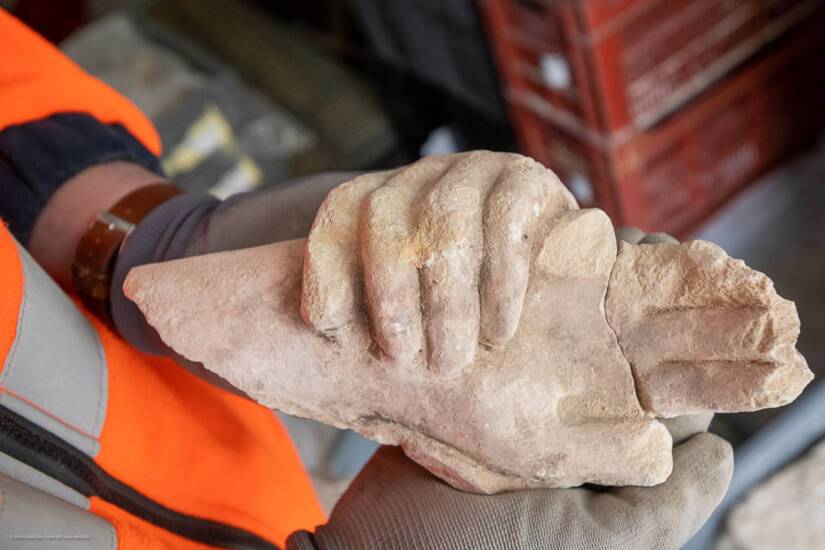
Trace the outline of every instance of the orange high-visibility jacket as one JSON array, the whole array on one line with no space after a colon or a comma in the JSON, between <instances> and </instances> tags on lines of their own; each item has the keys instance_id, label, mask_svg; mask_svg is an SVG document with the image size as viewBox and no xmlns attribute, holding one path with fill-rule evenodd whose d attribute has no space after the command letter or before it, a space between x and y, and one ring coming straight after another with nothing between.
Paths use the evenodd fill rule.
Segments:
<instances>
[{"instance_id":1,"label":"orange high-visibility jacket","mask_svg":"<svg viewBox=\"0 0 825 550\"><path fill-rule=\"evenodd\" d=\"M270 410L204 382L172 361L142 354L131 348L60 289L0 223L0 510L0 541L52 536L80 542L76 547L129 549L222 547L269 548L283 544L291 531L311 528L325 520L309 481L285 429ZM106 123L119 123L154 153L161 152L157 133L142 113L124 97L87 74L12 16L0 9L0 129L60 113L84 112Z\"/></svg>"}]
</instances>

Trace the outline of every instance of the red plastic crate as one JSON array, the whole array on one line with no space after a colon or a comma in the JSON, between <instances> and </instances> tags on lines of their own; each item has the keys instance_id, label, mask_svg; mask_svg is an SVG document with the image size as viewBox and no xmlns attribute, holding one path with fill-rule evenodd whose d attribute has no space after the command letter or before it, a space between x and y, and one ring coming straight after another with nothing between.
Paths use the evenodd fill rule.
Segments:
<instances>
[{"instance_id":1,"label":"red plastic crate","mask_svg":"<svg viewBox=\"0 0 825 550\"><path fill-rule=\"evenodd\" d=\"M685 236L737 189L812 138L825 117L825 82L816 49L825 46L825 34L820 31L825 13L819 2L776 0L751 1L659 0L594 1L558 0L487 0L483 3L513 123L524 151L557 171L585 206L599 205L617 222ZM569 86L555 89L542 80L540 64L545 56L563 56L571 68ZM712 31L715 41L700 40ZM726 22L727 33L720 30L719 22Z\"/></svg>"},{"instance_id":2,"label":"red plastic crate","mask_svg":"<svg viewBox=\"0 0 825 550\"><path fill-rule=\"evenodd\" d=\"M816 10L820 0L587 0L480 0L505 85L505 96L514 103L541 104L557 124L569 130L605 132L648 128L719 80L770 42L782 35Z\"/></svg>"},{"instance_id":3,"label":"red plastic crate","mask_svg":"<svg viewBox=\"0 0 825 550\"><path fill-rule=\"evenodd\" d=\"M685 237L726 199L750 180L811 140L825 121L825 71L821 70L820 53L823 40L814 32L807 32L778 44L671 117L650 129L620 136L608 135L596 139L579 136L547 123L534 109L520 105L511 106L515 125L520 128L526 152L558 172L561 178L576 191L576 185L586 182L595 190L594 202L582 201L584 207L597 204L608 212L617 224L635 225L649 231L664 231Z\"/></svg>"}]
</instances>

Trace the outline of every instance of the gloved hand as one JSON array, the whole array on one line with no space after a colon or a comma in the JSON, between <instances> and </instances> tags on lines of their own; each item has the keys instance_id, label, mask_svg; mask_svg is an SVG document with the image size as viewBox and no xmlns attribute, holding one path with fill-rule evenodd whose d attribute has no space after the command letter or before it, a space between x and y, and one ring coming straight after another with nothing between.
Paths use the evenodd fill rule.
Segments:
<instances>
[{"instance_id":1,"label":"gloved hand","mask_svg":"<svg viewBox=\"0 0 825 550\"><path fill-rule=\"evenodd\" d=\"M731 479L733 462L731 448L724 440L704 432L712 418L711 414L685 416L663 420L674 438L674 470L666 483L650 488L628 487L603 490L585 488L523 491L490 496L465 493L451 488L405 457L399 448L383 447L358 476L335 508L328 524L318 528L315 533L301 532L293 534L287 545L288 550L431 548L465 548L644 549L680 548L698 530L721 500ZM663 234L647 234L635 228L621 228L616 238L635 243L677 242L671 236Z\"/></svg>"},{"instance_id":2,"label":"gloved hand","mask_svg":"<svg viewBox=\"0 0 825 550\"><path fill-rule=\"evenodd\" d=\"M382 447L354 481L332 512L329 522L312 534L305 531L294 533L287 542L287 550L376 549L529 549L610 550L675 549L685 544L707 519L724 496L732 476L733 456L729 444L715 435L700 433L674 448L674 464L672 474L666 482L654 487L623 487L604 490L585 488L518 491L496 495L482 495L466 493L451 488L405 457L400 448Z\"/></svg>"}]
</instances>

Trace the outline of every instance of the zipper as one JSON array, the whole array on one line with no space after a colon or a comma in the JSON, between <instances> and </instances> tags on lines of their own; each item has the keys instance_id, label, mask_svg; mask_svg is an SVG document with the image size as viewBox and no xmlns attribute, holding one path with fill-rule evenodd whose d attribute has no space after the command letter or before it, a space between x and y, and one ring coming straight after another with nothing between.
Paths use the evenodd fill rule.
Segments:
<instances>
[{"instance_id":1,"label":"zipper","mask_svg":"<svg viewBox=\"0 0 825 550\"><path fill-rule=\"evenodd\" d=\"M178 512L152 500L109 474L83 452L22 416L0 404L0 451L38 470L87 497L96 496L144 520L178 535L205 544L227 548L249 550L276 550L276 546L259 536L235 526Z\"/></svg>"}]
</instances>

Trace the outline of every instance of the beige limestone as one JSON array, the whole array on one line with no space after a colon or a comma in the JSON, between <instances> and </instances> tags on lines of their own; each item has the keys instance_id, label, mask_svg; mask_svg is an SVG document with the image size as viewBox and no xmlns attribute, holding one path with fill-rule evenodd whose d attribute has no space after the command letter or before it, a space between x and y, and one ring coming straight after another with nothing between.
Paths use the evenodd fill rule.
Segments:
<instances>
[{"instance_id":1,"label":"beige limestone","mask_svg":"<svg viewBox=\"0 0 825 550\"><path fill-rule=\"evenodd\" d=\"M825 547L825 440L797 462L787 467L761 485L752 490L746 498L734 508L728 518L726 537L728 547L740 550L817 550Z\"/></svg>"},{"instance_id":2,"label":"beige limestone","mask_svg":"<svg viewBox=\"0 0 825 550\"><path fill-rule=\"evenodd\" d=\"M784 405L790 396L796 396L812 377L804 358L794 349L800 327L794 303L777 295L768 277L727 256L720 247L705 241L639 247L621 242L606 301L607 319L616 331L622 349L633 369L642 406L658 416L668 417L711 410L717 412L743 412Z\"/></svg>"},{"instance_id":3,"label":"beige limestone","mask_svg":"<svg viewBox=\"0 0 825 550\"><path fill-rule=\"evenodd\" d=\"M426 159L401 170L364 175L333 190L320 210L309 239L144 266L131 271L124 288L168 345L190 360L198 361L264 405L356 431L381 443L402 445L409 456L458 488L487 493L527 487L569 487L588 482L610 485L652 485L664 481L671 471L671 436L657 417L709 411L747 411L793 401L813 376L794 347L800 326L792 303L777 296L770 280L709 243L617 245L609 218L598 209L581 210L553 173L526 157L479 152Z\"/></svg>"}]
</instances>

